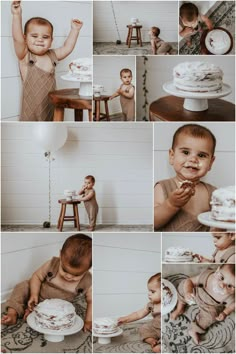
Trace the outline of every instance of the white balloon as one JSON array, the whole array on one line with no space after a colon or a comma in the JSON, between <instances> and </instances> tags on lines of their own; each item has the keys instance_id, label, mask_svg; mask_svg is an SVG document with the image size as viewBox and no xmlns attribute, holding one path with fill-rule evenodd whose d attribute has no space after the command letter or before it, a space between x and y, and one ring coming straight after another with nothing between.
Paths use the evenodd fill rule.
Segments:
<instances>
[{"instance_id":1,"label":"white balloon","mask_svg":"<svg viewBox=\"0 0 236 354\"><path fill-rule=\"evenodd\" d=\"M33 133L36 141L43 148L45 152L54 152L61 148L65 143L67 139L67 128L64 124L58 123L48 123L42 122L44 123L38 123L34 127Z\"/></svg>"}]
</instances>

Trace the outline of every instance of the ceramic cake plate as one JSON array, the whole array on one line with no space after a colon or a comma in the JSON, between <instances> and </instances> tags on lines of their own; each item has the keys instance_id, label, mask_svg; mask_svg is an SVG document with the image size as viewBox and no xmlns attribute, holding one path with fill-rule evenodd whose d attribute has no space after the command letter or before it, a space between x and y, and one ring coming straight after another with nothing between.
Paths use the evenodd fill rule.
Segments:
<instances>
[{"instance_id":1,"label":"ceramic cake plate","mask_svg":"<svg viewBox=\"0 0 236 354\"><path fill-rule=\"evenodd\" d=\"M230 94L232 90L230 86L226 84L223 84L222 88L220 91L208 92L192 92L182 91L176 88L174 85L173 80L172 82L168 82L163 85L163 89L168 93L177 97L180 97L185 98L183 107L187 110L192 111L203 111L208 109L208 99L212 99L219 98L226 96Z\"/></svg>"},{"instance_id":2,"label":"ceramic cake plate","mask_svg":"<svg viewBox=\"0 0 236 354\"><path fill-rule=\"evenodd\" d=\"M78 93L79 96L88 97L92 97L93 93L92 82L92 80L89 81L89 80L82 81L78 78L70 73L65 74L67 75L62 75L61 78L62 79L66 81L68 81L80 83L80 87Z\"/></svg>"},{"instance_id":3,"label":"ceramic cake plate","mask_svg":"<svg viewBox=\"0 0 236 354\"><path fill-rule=\"evenodd\" d=\"M95 329L94 331L93 329L93 335L94 337L98 337L98 343L101 344L105 345L106 344L110 344L111 342L111 338L114 337L121 335L123 332L123 330L119 327L117 331L113 333L109 334L104 334L96 333Z\"/></svg>"},{"instance_id":4,"label":"ceramic cake plate","mask_svg":"<svg viewBox=\"0 0 236 354\"><path fill-rule=\"evenodd\" d=\"M233 222L228 222L220 221L216 220L211 217L211 212L206 212L198 215L198 219L200 223L207 226L225 229L230 230L235 230L235 223Z\"/></svg>"},{"instance_id":5,"label":"ceramic cake plate","mask_svg":"<svg viewBox=\"0 0 236 354\"><path fill-rule=\"evenodd\" d=\"M84 321L77 315L76 316L74 325L71 328L60 331L48 329L45 329L37 325L35 321L35 312L33 311L27 318L27 322L30 327L36 331L44 334L45 339L51 342L60 342L64 340L64 336L71 335L78 332L82 329L84 325Z\"/></svg>"},{"instance_id":6,"label":"ceramic cake plate","mask_svg":"<svg viewBox=\"0 0 236 354\"><path fill-rule=\"evenodd\" d=\"M177 302L177 291L175 287L171 282L166 279L162 279L162 284L163 282L165 286L169 287L173 295L172 298L171 302L166 306L162 306L161 309L161 315L163 316L167 314L172 311L175 307Z\"/></svg>"},{"instance_id":7,"label":"ceramic cake plate","mask_svg":"<svg viewBox=\"0 0 236 354\"><path fill-rule=\"evenodd\" d=\"M228 52L231 46L231 39L229 35L224 29L214 28L214 29L209 31L206 36L205 41L206 48L207 48L210 53L217 55L222 55ZM211 44L211 37L213 33L213 32L221 34L222 40L223 38L223 44L221 41L221 44L218 48Z\"/></svg>"}]
</instances>

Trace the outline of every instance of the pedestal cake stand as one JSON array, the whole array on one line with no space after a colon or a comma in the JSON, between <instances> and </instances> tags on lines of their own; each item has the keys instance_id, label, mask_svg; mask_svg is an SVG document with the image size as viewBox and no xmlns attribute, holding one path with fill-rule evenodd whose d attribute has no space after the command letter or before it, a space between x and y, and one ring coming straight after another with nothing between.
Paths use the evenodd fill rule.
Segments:
<instances>
[{"instance_id":1,"label":"pedestal cake stand","mask_svg":"<svg viewBox=\"0 0 236 354\"><path fill-rule=\"evenodd\" d=\"M69 74L63 75L62 74L61 78L66 81L68 81L80 83L80 87L78 90L78 92L79 96L90 97L94 96L93 95L92 80L81 80L75 76L74 77L71 73L67 73Z\"/></svg>"},{"instance_id":2,"label":"pedestal cake stand","mask_svg":"<svg viewBox=\"0 0 236 354\"><path fill-rule=\"evenodd\" d=\"M123 332L123 330L121 328L117 328L119 329L115 332L110 334L101 334L97 333L94 331L93 330L93 335L94 337L98 337L98 343L103 345L110 344L111 342L111 338L121 335Z\"/></svg>"},{"instance_id":3,"label":"pedestal cake stand","mask_svg":"<svg viewBox=\"0 0 236 354\"><path fill-rule=\"evenodd\" d=\"M71 328L60 331L55 330L45 329L37 325L35 321L35 312L32 312L27 318L27 322L30 327L36 331L40 333L43 333L46 340L52 342L60 342L64 340L64 336L71 335L78 332L83 328L84 324L83 320L77 315L76 316L75 322L73 326Z\"/></svg>"},{"instance_id":4,"label":"pedestal cake stand","mask_svg":"<svg viewBox=\"0 0 236 354\"><path fill-rule=\"evenodd\" d=\"M170 289L172 293L172 297L171 301L168 305L164 306L161 307L161 316L163 316L169 313L175 308L177 301L177 292L175 287L171 282L166 279L163 279L162 277L162 283Z\"/></svg>"},{"instance_id":5,"label":"pedestal cake stand","mask_svg":"<svg viewBox=\"0 0 236 354\"><path fill-rule=\"evenodd\" d=\"M222 89L218 91L212 92L192 92L182 91L178 89L175 87L173 82L168 82L163 85L163 88L166 92L175 96L185 98L184 103L184 108L187 110L196 112L199 111L204 111L208 109L208 99L211 99L218 98L226 96L230 94L232 90L230 86L226 84L223 84Z\"/></svg>"},{"instance_id":6,"label":"pedestal cake stand","mask_svg":"<svg viewBox=\"0 0 236 354\"><path fill-rule=\"evenodd\" d=\"M235 226L236 226L234 222L230 222L220 221L216 220L211 217L211 212L206 212L198 215L198 219L201 224L212 227L221 228L219 229L235 230Z\"/></svg>"}]
</instances>

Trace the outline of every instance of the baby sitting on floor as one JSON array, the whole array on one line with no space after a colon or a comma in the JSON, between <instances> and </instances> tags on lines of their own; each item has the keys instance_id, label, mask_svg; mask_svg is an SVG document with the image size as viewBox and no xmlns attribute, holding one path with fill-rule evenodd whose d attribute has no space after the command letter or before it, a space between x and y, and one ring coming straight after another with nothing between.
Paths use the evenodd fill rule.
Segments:
<instances>
[{"instance_id":1,"label":"baby sitting on floor","mask_svg":"<svg viewBox=\"0 0 236 354\"><path fill-rule=\"evenodd\" d=\"M198 304L198 310L195 314L195 318L191 321L190 325L189 334L197 345L200 340L200 335L206 333L209 327L214 323L218 321L222 321L231 313L235 310L235 265L231 264L223 264L215 270L209 268L205 269L199 274L181 281L177 288L178 296L177 308L171 313L171 319L174 320L180 315L184 313L186 305Z\"/></svg>"},{"instance_id":2,"label":"baby sitting on floor","mask_svg":"<svg viewBox=\"0 0 236 354\"><path fill-rule=\"evenodd\" d=\"M159 54L165 55L170 54L169 52L173 49L169 43L165 42L159 38L160 33L160 29L157 27L153 26L148 33L150 37L151 44L152 50L152 54L155 55L161 55Z\"/></svg>"}]
</instances>

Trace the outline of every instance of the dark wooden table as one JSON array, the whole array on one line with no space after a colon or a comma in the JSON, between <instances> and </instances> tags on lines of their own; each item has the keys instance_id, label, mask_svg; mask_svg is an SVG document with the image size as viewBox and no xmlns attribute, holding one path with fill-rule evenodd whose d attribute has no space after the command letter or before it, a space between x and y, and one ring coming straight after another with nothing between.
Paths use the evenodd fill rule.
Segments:
<instances>
[{"instance_id":1,"label":"dark wooden table","mask_svg":"<svg viewBox=\"0 0 236 354\"><path fill-rule=\"evenodd\" d=\"M142 47L142 43L141 32L142 25L137 25L133 26L131 25L127 25L128 31L127 40L126 38L126 43L130 49L131 42L132 40L136 40L138 45L139 43L140 47ZM133 30L136 30L136 36L133 36Z\"/></svg>"},{"instance_id":2,"label":"dark wooden table","mask_svg":"<svg viewBox=\"0 0 236 354\"><path fill-rule=\"evenodd\" d=\"M53 91L49 93L49 97L54 106L55 106L54 111L54 116L53 121L64 121L64 108L74 109L74 117L75 121L83 121L83 110L88 110L89 117L89 121L92 121L92 98L79 97L79 89L64 89L60 90Z\"/></svg>"},{"instance_id":3,"label":"dark wooden table","mask_svg":"<svg viewBox=\"0 0 236 354\"><path fill-rule=\"evenodd\" d=\"M108 105L109 97L111 97L106 95L102 95L99 97L93 97L94 103L95 108L94 111L95 120L98 121L102 118L104 118L108 121L110 121L109 110ZM101 102L104 102L105 112L106 113L101 113Z\"/></svg>"},{"instance_id":4,"label":"dark wooden table","mask_svg":"<svg viewBox=\"0 0 236 354\"><path fill-rule=\"evenodd\" d=\"M70 201L65 199L61 199L57 202L61 204L61 208L57 226L60 232L61 230L62 232L64 221L74 221L74 227L77 228L78 231L80 231L80 226L79 217L78 206L81 202L77 200L72 200ZM73 215L69 216L66 215L66 211L67 205L71 205L73 209Z\"/></svg>"},{"instance_id":5,"label":"dark wooden table","mask_svg":"<svg viewBox=\"0 0 236 354\"><path fill-rule=\"evenodd\" d=\"M205 30L204 30L201 36L200 43L201 50L201 54L214 55L214 54L210 52L207 48L205 44L205 39L207 35L211 30L207 30L209 29ZM220 29L225 31L229 36L231 40L231 44L229 50L223 55L230 53L233 47L233 38L230 32L224 28L222 27L217 27L213 29Z\"/></svg>"},{"instance_id":6,"label":"dark wooden table","mask_svg":"<svg viewBox=\"0 0 236 354\"><path fill-rule=\"evenodd\" d=\"M208 99L208 110L200 112L195 112L189 111L183 108L184 98L180 98L175 96L166 96L158 99L150 104L149 111L149 118L151 122L156 120L161 121L219 121L235 121L235 105L229 102L225 101L221 99Z\"/></svg>"}]
</instances>

